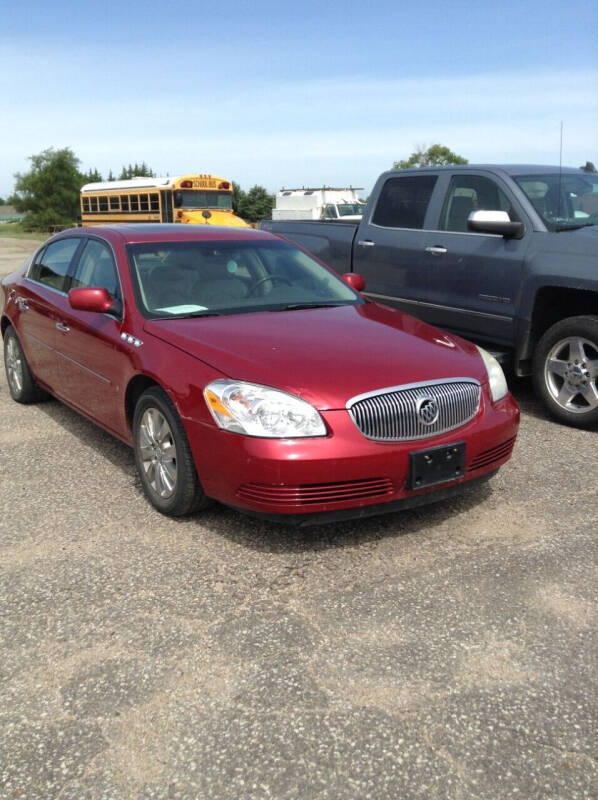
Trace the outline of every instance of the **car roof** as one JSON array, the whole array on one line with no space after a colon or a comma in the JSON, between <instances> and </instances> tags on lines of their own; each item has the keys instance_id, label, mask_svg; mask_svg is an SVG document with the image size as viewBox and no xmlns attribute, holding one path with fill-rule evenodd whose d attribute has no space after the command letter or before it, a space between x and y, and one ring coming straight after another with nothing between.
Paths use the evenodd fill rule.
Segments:
<instances>
[{"instance_id":1,"label":"car roof","mask_svg":"<svg viewBox=\"0 0 598 800\"><path fill-rule=\"evenodd\" d=\"M405 170L393 170L390 172L417 172L458 171L485 170L497 172L500 171L509 175L525 175L558 173L559 172L571 174L587 174L581 168L563 167L548 165L508 164L468 164L464 165L452 165L421 167L416 167Z\"/></svg>"},{"instance_id":2,"label":"car roof","mask_svg":"<svg viewBox=\"0 0 598 800\"><path fill-rule=\"evenodd\" d=\"M82 235L95 235L112 241L119 240L126 244L153 242L200 241L221 241L225 240L236 241L276 240L280 239L268 232L250 228L245 228L204 225L156 223L138 224L132 224L88 226L73 228L61 232L56 238L75 234Z\"/></svg>"}]
</instances>

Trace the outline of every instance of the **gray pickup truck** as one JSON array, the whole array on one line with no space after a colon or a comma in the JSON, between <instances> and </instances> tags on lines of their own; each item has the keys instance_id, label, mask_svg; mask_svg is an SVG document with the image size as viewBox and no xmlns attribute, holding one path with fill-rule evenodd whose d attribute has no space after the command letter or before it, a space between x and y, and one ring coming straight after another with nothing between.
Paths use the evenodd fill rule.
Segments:
<instances>
[{"instance_id":1,"label":"gray pickup truck","mask_svg":"<svg viewBox=\"0 0 598 800\"><path fill-rule=\"evenodd\" d=\"M365 278L365 294L376 301L395 306L433 324L484 344L504 361L509 359L517 376L533 374L535 389L555 418L573 426L592 427L598 423L598 174L563 167L468 165L385 172L378 178L360 224L312 221L263 221L260 226L295 242L341 273L356 272Z\"/></svg>"}]
</instances>

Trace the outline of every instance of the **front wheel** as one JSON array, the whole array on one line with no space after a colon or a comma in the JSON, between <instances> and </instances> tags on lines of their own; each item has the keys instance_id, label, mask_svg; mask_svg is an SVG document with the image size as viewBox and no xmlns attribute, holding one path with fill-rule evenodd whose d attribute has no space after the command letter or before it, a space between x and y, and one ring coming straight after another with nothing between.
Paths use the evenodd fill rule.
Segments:
<instances>
[{"instance_id":1,"label":"front wheel","mask_svg":"<svg viewBox=\"0 0 598 800\"><path fill-rule=\"evenodd\" d=\"M533 362L533 377L536 391L552 415L566 424L577 427L592 427L598 423L598 316L578 316L565 319L550 327L541 338L535 352Z\"/></svg>"},{"instance_id":2,"label":"front wheel","mask_svg":"<svg viewBox=\"0 0 598 800\"><path fill-rule=\"evenodd\" d=\"M133 422L134 449L137 469L145 495L156 509L168 516L182 516L206 507L212 503L205 495L199 481L188 441L177 411L167 394L159 387L152 387L143 393L136 405Z\"/></svg>"}]
</instances>

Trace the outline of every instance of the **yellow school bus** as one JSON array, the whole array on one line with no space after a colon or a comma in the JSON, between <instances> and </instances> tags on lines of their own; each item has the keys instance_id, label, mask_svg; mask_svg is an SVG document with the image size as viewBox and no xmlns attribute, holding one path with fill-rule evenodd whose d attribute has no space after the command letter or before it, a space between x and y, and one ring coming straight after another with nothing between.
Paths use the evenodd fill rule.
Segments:
<instances>
[{"instance_id":1,"label":"yellow school bus","mask_svg":"<svg viewBox=\"0 0 598 800\"><path fill-rule=\"evenodd\" d=\"M95 225L119 223L186 223L241 227L249 227L247 223L235 214L232 207L232 182L214 175L199 174L176 177L154 178L139 177L128 180L90 183L83 186L80 195L81 220L83 225Z\"/></svg>"}]
</instances>

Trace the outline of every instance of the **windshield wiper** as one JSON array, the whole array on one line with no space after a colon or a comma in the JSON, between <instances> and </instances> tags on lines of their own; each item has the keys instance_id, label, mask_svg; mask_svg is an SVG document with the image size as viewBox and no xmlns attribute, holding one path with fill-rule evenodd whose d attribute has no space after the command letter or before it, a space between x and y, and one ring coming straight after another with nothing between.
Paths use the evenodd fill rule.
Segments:
<instances>
[{"instance_id":1,"label":"windshield wiper","mask_svg":"<svg viewBox=\"0 0 598 800\"><path fill-rule=\"evenodd\" d=\"M176 314L172 315L157 317L151 317L152 321L174 320L194 318L201 317L210 317L219 316L223 315L219 312L215 312L197 311L198 312L193 312L177 315Z\"/></svg>"},{"instance_id":2,"label":"windshield wiper","mask_svg":"<svg viewBox=\"0 0 598 800\"><path fill-rule=\"evenodd\" d=\"M564 231L577 230L586 227L594 225L596 223L574 223L576 224L565 225L567 224L561 225L557 225L555 228L555 232L560 232Z\"/></svg>"},{"instance_id":3,"label":"windshield wiper","mask_svg":"<svg viewBox=\"0 0 598 800\"><path fill-rule=\"evenodd\" d=\"M307 302L301 303L288 304L279 308L269 309L274 312L292 310L298 310L314 308L324 308L337 307L351 305L351 303L339 302Z\"/></svg>"}]
</instances>

